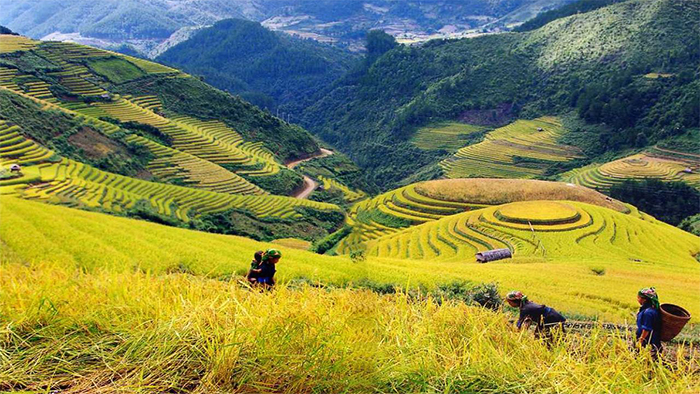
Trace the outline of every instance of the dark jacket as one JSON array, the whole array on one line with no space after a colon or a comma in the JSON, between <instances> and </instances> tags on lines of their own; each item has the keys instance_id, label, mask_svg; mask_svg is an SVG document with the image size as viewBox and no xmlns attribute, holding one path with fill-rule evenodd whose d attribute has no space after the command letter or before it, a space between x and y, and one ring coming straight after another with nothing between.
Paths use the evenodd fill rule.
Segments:
<instances>
[{"instance_id":1,"label":"dark jacket","mask_svg":"<svg viewBox=\"0 0 700 394\"><path fill-rule=\"evenodd\" d=\"M276 272L276 268L275 264L270 263L266 262L264 262L259 266L262 271L258 276L262 278L273 278Z\"/></svg>"},{"instance_id":2,"label":"dark jacket","mask_svg":"<svg viewBox=\"0 0 700 394\"><path fill-rule=\"evenodd\" d=\"M556 323L562 323L567 320L558 312L552 308L532 302L526 301L521 304L520 309L520 314L517 326L519 329L525 321L529 320L536 325L536 330L542 330Z\"/></svg>"}]
</instances>

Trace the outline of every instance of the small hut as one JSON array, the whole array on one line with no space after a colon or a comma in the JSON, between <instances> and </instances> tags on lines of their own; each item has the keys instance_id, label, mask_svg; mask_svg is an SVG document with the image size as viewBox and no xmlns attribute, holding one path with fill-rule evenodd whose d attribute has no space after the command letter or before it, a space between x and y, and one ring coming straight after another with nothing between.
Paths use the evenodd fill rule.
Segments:
<instances>
[{"instance_id":1,"label":"small hut","mask_svg":"<svg viewBox=\"0 0 700 394\"><path fill-rule=\"evenodd\" d=\"M541 127L538 127L537 130L539 132L543 131L545 130Z\"/></svg>"},{"instance_id":2,"label":"small hut","mask_svg":"<svg viewBox=\"0 0 700 394\"><path fill-rule=\"evenodd\" d=\"M693 173L693 170L692 169L688 167L689 168L685 168L683 171L684 173L691 174Z\"/></svg>"},{"instance_id":3,"label":"small hut","mask_svg":"<svg viewBox=\"0 0 700 394\"><path fill-rule=\"evenodd\" d=\"M10 167L10 172L20 172L21 170L21 166L18 164L12 164Z\"/></svg>"},{"instance_id":4,"label":"small hut","mask_svg":"<svg viewBox=\"0 0 700 394\"><path fill-rule=\"evenodd\" d=\"M503 249L497 249L480 252L476 254L476 258L477 262L482 263L504 259L513 257L509 248L505 248Z\"/></svg>"}]
</instances>

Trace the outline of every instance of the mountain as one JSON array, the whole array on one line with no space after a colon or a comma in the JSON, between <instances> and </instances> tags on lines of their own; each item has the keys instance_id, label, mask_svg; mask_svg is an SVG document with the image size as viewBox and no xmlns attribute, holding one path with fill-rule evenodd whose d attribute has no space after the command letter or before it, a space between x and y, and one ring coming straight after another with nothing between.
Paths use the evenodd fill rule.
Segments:
<instances>
[{"instance_id":1,"label":"mountain","mask_svg":"<svg viewBox=\"0 0 700 394\"><path fill-rule=\"evenodd\" d=\"M433 164L447 153L420 149L410 142L419 127L445 120L482 123L491 117L497 127L519 117L561 114L573 114L584 121L570 121L568 129L579 132L566 135L570 142L585 152L589 160L603 154L647 146L698 126L699 110L697 106L700 82L697 73L700 34L694 17L700 10L700 3L675 0L638 1L634 0L555 20L534 31L493 35L461 40L436 40L419 47L397 46L360 70L336 82L322 98L305 112L303 124L326 141L339 147L364 168L378 185L388 188L419 172L425 177L440 176L443 172Z\"/></svg>"},{"instance_id":2,"label":"mountain","mask_svg":"<svg viewBox=\"0 0 700 394\"><path fill-rule=\"evenodd\" d=\"M171 48L156 59L161 62L183 69L190 73L204 76L205 81L219 88L241 96L256 105L272 109L280 107L287 112L291 111L287 107L297 108L294 114L307 105L312 96L348 71L355 57L346 51L310 40L304 40L268 30L258 23L244 20L231 19L215 23L212 27L200 30L189 39Z\"/></svg>"},{"instance_id":3,"label":"mountain","mask_svg":"<svg viewBox=\"0 0 700 394\"><path fill-rule=\"evenodd\" d=\"M306 186L304 175L286 167L285 162L321 155L319 145L308 132L271 115L237 97L213 88L196 78L167 66L111 52L70 43L35 41L22 36L0 34L0 186L4 193L24 198L129 216L177 226L265 239L300 237L312 240L325 236L344 219L340 208L334 205L288 197ZM18 171L9 169L15 164L22 168Z\"/></svg>"},{"instance_id":4,"label":"mountain","mask_svg":"<svg viewBox=\"0 0 700 394\"><path fill-rule=\"evenodd\" d=\"M266 27L319 41L336 43L356 50L361 49L361 43L366 30L380 28L411 42L488 30L501 30L506 25L517 25L539 12L569 2L569 0L443 0L428 2L413 0L337 0L314 1L282 0L158 0L154 1L138 0L107 0L97 3L86 0L47 0L38 2L33 0L0 0L0 23L20 33L31 37L74 42L108 48L116 48L126 44L135 48L142 54L154 57L163 52L163 48L186 39L197 28L210 25L222 19L241 18L264 23ZM499 19L508 16L507 22Z\"/></svg>"}]
</instances>

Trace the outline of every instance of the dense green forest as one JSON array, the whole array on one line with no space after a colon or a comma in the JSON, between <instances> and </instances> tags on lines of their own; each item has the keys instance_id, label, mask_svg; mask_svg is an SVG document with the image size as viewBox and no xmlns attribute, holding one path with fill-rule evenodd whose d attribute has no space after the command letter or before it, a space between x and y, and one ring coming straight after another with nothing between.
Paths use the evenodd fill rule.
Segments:
<instances>
[{"instance_id":1,"label":"dense green forest","mask_svg":"<svg viewBox=\"0 0 700 394\"><path fill-rule=\"evenodd\" d=\"M616 151L649 144L684 132L698 123L700 36L696 16L700 10L700 4L677 0L631 1L556 20L534 31L484 36L472 39L431 41L420 47L396 46L379 57L370 55L365 63L334 84L321 99L305 112L304 125L326 141L340 147L366 171L371 181L386 189L401 183L402 179L421 171L428 176L440 175L430 168L441 152L424 152L407 142L418 127L435 121L460 119L467 122L480 118L473 114L507 107L504 119L576 112L595 132L595 139L587 142L602 146L601 151ZM381 37L369 35L369 46Z\"/></svg>"},{"instance_id":2,"label":"dense green forest","mask_svg":"<svg viewBox=\"0 0 700 394\"><path fill-rule=\"evenodd\" d=\"M700 213L700 191L682 182L664 182L653 179L629 180L612 187L609 194L614 198L631 204L663 221L673 225L678 225L685 219Z\"/></svg>"},{"instance_id":3,"label":"dense green forest","mask_svg":"<svg viewBox=\"0 0 700 394\"><path fill-rule=\"evenodd\" d=\"M236 19L219 21L211 27L201 30L188 40L173 47L160 56L157 60L182 69L190 73L203 76L205 81L219 88L239 95L254 104L271 110L280 107L281 111L297 114L317 92L345 73L357 57L349 52L310 40L304 40L271 31L254 22Z\"/></svg>"}]
</instances>

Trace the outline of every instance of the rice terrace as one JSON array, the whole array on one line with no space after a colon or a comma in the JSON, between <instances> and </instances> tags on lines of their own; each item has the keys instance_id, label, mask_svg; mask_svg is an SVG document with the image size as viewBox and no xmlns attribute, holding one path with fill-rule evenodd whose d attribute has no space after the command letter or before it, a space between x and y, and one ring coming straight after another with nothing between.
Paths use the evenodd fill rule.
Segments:
<instances>
[{"instance_id":1,"label":"rice terrace","mask_svg":"<svg viewBox=\"0 0 700 394\"><path fill-rule=\"evenodd\" d=\"M21 393L543 393L699 393L700 385L700 103L698 2L675 0L454 0L230 1L117 2L0 0L0 251L0 394Z\"/></svg>"}]
</instances>

